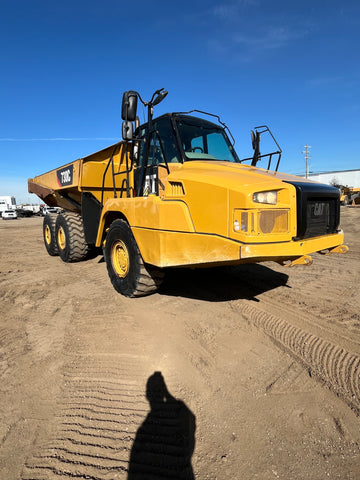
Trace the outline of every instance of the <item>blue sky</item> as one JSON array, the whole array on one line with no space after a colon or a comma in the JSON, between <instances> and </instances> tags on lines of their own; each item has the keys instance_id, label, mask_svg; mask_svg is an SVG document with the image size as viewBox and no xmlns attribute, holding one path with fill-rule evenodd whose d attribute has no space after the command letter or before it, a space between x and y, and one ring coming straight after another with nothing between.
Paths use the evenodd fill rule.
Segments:
<instances>
[{"instance_id":1,"label":"blue sky","mask_svg":"<svg viewBox=\"0 0 360 480\"><path fill-rule=\"evenodd\" d=\"M174 2L162 0L127 2L120 0L84 1L0 0L1 73L0 78L0 195L15 194L18 203L28 201L37 203L37 197L27 193L27 179L103 148L119 140L121 136L120 108L123 90L138 90L144 99L149 99L154 90L165 87L170 93L154 114L197 108L218 114L230 128L236 141L236 150L241 158L250 155L250 130L257 125L269 125L283 150L280 171L298 174L305 173L304 144L311 145L310 170L314 172L360 168L360 1L310 0L295 1L273 0L202 0Z\"/></svg>"}]
</instances>

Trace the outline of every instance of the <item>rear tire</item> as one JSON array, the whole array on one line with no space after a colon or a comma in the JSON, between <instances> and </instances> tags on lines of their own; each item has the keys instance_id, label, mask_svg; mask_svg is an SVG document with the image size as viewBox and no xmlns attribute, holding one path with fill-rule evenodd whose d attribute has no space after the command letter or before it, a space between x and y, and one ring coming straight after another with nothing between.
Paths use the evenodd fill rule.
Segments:
<instances>
[{"instance_id":1,"label":"rear tire","mask_svg":"<svg viewBox=\"0 0 360 480\"><path fill-rule=\"evenodd\" d=\"M62 260L67 263L81 261L87 257L89 250L89 246L85 240L83 225L81 215L71 212L67 212L57 215L55 232L59 255Z\"/></svg>"},{"instance_id":2,"label":"rear tire","mask_svg":"<svg viewBox=\"0 0 360 480\"><path fill-rule=\"evenodd\" d=\"M59 254L56 239L55 227L58 214L46 214L43 221L43 235L45 247L49 255L53 256L57 256Z\"/></svg>"},{"instance_id":3,"label":"rear tire","mask_svg":"<svg viewBox=\"0 0 360 480\"><path fill-rule=\"evenodd\" d=\"M158 289L162 282L164 274L161 269L147 265L144 263L132 232L128 224L123 220L116 220L110 226L106 239L104 250L104 255L110 280L116 291L127 297L138 297L148 295L154 293Z\"/></svg>"}]
</instances>

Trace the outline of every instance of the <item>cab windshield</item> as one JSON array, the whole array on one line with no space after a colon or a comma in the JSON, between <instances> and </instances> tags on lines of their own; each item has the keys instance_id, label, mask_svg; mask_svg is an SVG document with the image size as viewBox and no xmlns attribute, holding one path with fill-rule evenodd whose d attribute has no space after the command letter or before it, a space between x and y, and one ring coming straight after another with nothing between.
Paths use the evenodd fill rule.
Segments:
<instances>
[{"instance_id":1,"label":"cab windshield","mask_svg":"<svg viewBox=\"0 0 360 480\"><path fill-rule=\"evenodd\" d=\"M176 123L182 148L185 155L185 160L216 160L234 162L240 162L240 161L224 130L215 124L198 118L190 117L181 117L176 119Z\"/></svg>"}]
</instances>

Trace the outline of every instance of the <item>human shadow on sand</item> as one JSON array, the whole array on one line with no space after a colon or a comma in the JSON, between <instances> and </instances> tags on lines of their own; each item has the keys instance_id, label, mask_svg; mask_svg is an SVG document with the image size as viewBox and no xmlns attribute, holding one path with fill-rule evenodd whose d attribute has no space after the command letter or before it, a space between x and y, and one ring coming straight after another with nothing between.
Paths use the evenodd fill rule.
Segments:
<instances>
[{"instance_id":1,"label":"human shadow on sand","mask_svg":"<svg viewBox=\"0 0 360 480\"><path fill-rule=\"evenodd\" d=\"M207 301L218 302L233 300L246 299L258 301L256 296L279 287L287 287L288 275L259 264L252 264L248 265L244 265L225 267L218 267L203 269L197 269L193 270L184 268L167 269L164 282L159 291L160 294L170 296L178 296Z\"/></svg>"},{"instance_id":2,"label":"human shadow on sand","mask_svg":"<svg viewBox=\"0 0 360 480\"><path fill-rule=\"evenodd\" d=\"M169 479L194 480L194 476L191 463L191 459L195 444L195 416L183 402L173 397L168 390L161 372L156 372L147 380L146 395L150 405L150 411L137 432L131 452L129 465L128 480L148 480Z\"/></svg>"}]
</instances>

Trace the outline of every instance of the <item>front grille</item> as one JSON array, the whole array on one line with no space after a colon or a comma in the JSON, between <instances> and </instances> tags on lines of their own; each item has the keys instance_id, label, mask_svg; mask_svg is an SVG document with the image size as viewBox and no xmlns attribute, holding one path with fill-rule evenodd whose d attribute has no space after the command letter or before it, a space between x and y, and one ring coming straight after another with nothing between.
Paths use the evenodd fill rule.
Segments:
<instances>
[{"instance_id":1,"label":"front grille","mask_svg":"<svg viewBox=\"0 0 360 480\"><path fill-rule=\"evenodd\" d=\"M306 227L303 239L304 238L308 238L334 233L337 229L336 203L336 199L328 199L324 200L316 199L308 199L307 203L306 218Z\"/></svg>"},{"instance_id":2,"label":"front grille","mask_svg":"<svg viewBox=\"0 0 360 480\"><path fill-rule=\"evenodd\" d=\"M340 221L340 209L339 190L332 186L307 182L286 182L291 184L296 188L297 198L297 235L294 240L298 240L336 233L338 229Z\"/></svg>"}]
</instances>

